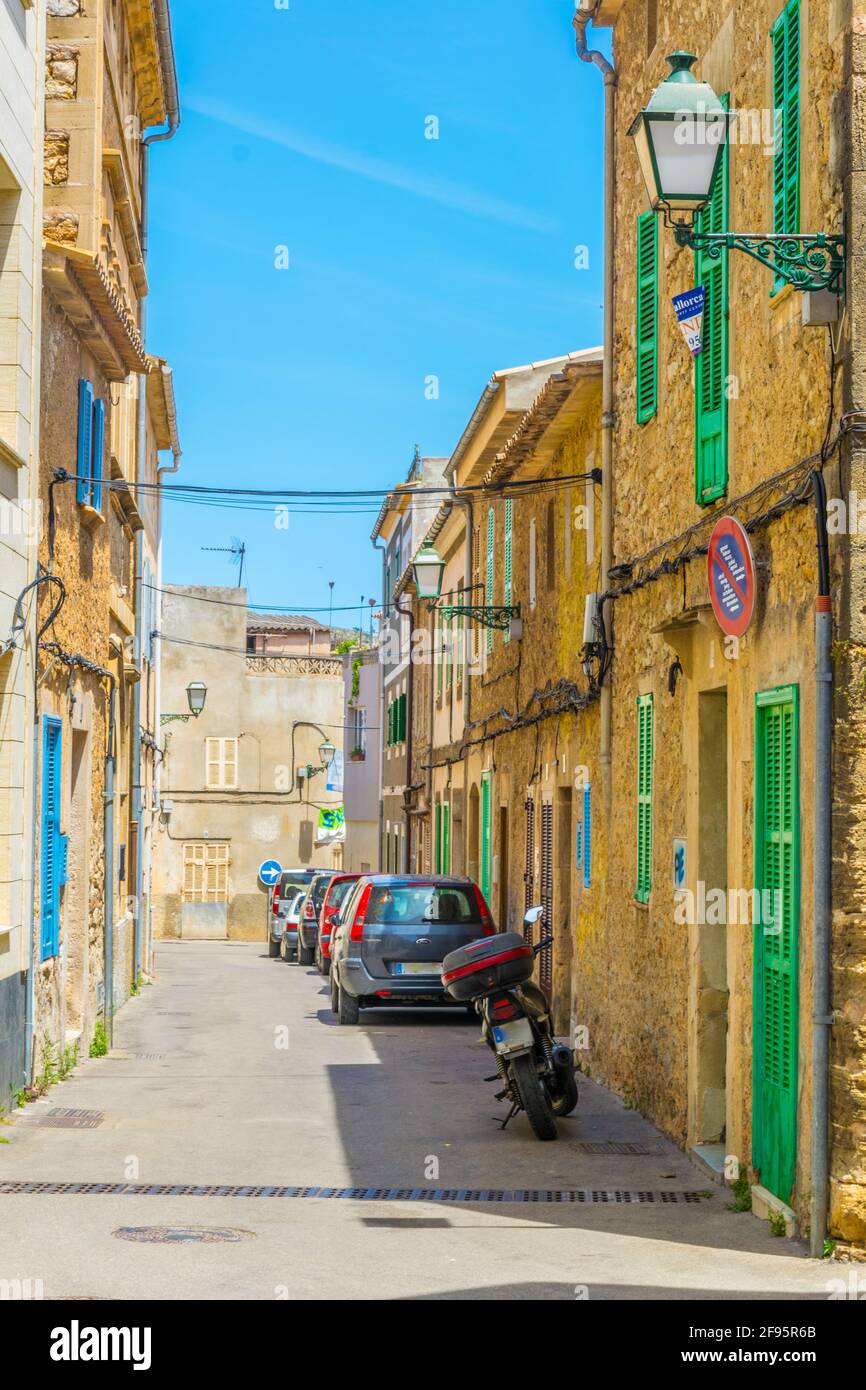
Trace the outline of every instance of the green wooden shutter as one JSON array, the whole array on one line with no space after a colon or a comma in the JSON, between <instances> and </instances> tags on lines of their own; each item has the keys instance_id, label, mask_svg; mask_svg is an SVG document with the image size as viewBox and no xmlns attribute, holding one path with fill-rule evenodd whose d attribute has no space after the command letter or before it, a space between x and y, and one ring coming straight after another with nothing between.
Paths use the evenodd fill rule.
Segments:
<instances>
[{"instance_id":1,"label":"green wooden shutter","mask_svg":"<svg viewBox=\"0 0 866 1390\"><path fill-rule=\"evenodd\" d=\"M450 803L445 801L442 805L442 867L441 872L446 875L450 873L451 869L450 854Z\"/></svg>"},{"instance_id":2,"label":"green wooden shutter","mask_svg":"<svg viewBox=\"0 0 866 1390\"><path fill-rule=\"evenodd\" d=\"M638 215L636 229L636 400L637 423L643 424L655 415L657 407L658 350L658 226L655 212L648 211Z\"/></svg>"},{"instance_id":3,"label":"green wooden shutter","mask_svg":"<svg viewBox=\"0 0 866 1390\"><path fill-rule=\"evenodd\" d=\"M444 634L444 625L441 612L437 612L436 619L435 636L436 684L437 698L441 698L443 689L443 656Z\"/></svg>"},{"instance_id":4,"label":"green wooden shutter","mask_svg":"<svg viewBox=\"0 0 866 1390\"><path fill-rule=\"evenodd\" d=\"M800 0L789 0L771 28L774 120L773 189L773 233L798 233L800 221L800 197L799 176L800 154ZM772 293L777 293L786 282L775 276Z\"/></svg>"},{"instance_id":5,"label":"green wooden shutter","mask_svg":"<svg viewBox=\"0 0 866 1390\"><path fill-rule=\"evenodd\" d=\"M405 692L399 697L398 704L398 742L405 742L407 738L407 695Z\"/></svg>"},{"instance_id":6,"label":"green wooden shutter","mask_svg":"<svg viewBox=\"0 0 866 1390\"><path fill-rule=\"evenodd\" d=\"M755 757L755 888L761 896L754 937L753 1026L753 1165L760 1170L762 1185L786 1202L790 1200L796 1167L799 931L800 859L798 737L798 688L790 686L759 693L756 698Z\"/></svg>"},{"instance_id":7,"label":"green wooden shutter","mask_svg":"<svg viewBox=\"0 0 866 1390\"><path fill-rule=\"evenodd\" d=\"M703 349L695 359L695 479L696 502L704 506L723 496L728 487L728 404L727 400L729 296L728 285L728 252L724 249L718 259L713 259L699 249L695 251L695 284L704 286ZM697 218L698 230L711 233L729 231L728 167L729 149L726 143L717 170L710 201ZM728 98L724 95L721 102L727 110Z\"/></svg>"},{"instance_id":8,"label":"green wooden shutter","mask_svg":"<svg viewBox=\"0 0 866 1390\"><path fill-rule=\"evenodd\" d=\"M487 522L486 551L486 570L485 601L488 606L492 606L494 602L494 555L495 533L495 519L494 510L491 506L488 511ZM488 626L486 634L486 644L488 653L492 649L493 631Z\"/></svg>"},{"instance_id":9,"label":"green wooden shutter","mask_svg":"<svg viewBox=\"0 0 866 1390\"><path fill-rule=\"evenodd\" d=\"M637 861L635 898L645 904L649 899L652 881L652 823L654 723L652 694L648 693L637 697L638 768L637 785Z\"/></svg>"},{"instance_id":10,"label":"green wooden shutter","mask_svg":"<svg viewBox=\"0 0 866 1390\"><path fill-rule=\"evenodd\" d=\"M509 498L505 502L503 575L503 605L510 608L513 604L513 499ZM506 631L503 640L508 643L511 635Z\"/></svg>"},{"instance_id":11,"label":"green wooden shutter","mask_svg":"<svg viewBox=\"0 0 866 1390\"><path fill-rule=\"evenodd\" d=\"M482 775L481 788L481 863L480 867L481 881L481 887L485 900L489 903L490 897L491 875L491 773L485 771Z\"/></svg>"},{"instance_id":12,"label":"green wooden shutter","mask_svg":"<svg viewBox=\"0 0 866 1390\"><path fill-rule=\"evenodd\" d=\"M435 808L434 837L434 871L437 875L442 873L442 806L440 802L437 802Z\"/></svg>"}]
</instances>

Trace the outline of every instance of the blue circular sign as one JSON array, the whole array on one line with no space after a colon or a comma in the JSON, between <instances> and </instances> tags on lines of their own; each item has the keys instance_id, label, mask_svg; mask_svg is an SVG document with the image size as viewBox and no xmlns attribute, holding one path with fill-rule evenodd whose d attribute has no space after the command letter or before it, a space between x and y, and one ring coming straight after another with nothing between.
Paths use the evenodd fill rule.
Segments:
<instances>
[{"instance_id":1,"label":"blue circular sign","mask_svg":"<svg viewBox=\"0 0 866 1390\"><path fill-rule=\"evenodd\" d=\"M275 883L282 871L282 866L278 861L271 859L264 861L260 866L258 873L261 882L267 886L271 886Z\"/></svg>"}]
</instances>

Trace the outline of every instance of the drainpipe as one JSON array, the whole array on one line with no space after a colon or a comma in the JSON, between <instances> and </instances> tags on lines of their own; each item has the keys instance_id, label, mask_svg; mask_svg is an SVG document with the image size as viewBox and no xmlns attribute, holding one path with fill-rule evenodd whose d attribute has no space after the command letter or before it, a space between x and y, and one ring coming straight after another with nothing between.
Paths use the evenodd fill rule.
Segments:
<instances>
[{"instance_id":1,"label":"drainpipe","mask_svg":"<svg viewBox=\"0 0 866 1390\"><path fill-rule=\"evenodd\" d=\"M380 763L379 780L378 843L377 848L379 873L383 870L384 801L385 747L385 727L384 667L380 644L379 655L380 672L377 687L379 708L378 713L379 741L379 759ZM381 562L382 623L380 629L380 639L388 616L385 607L385 559L387 547L382 541L375 540L372 547L380 552Z\"/></svg>"},{"instance_id":2,"label":"drainpipe","mask_svg":"<svg viewBox=\"0 0 866 1390\"><path fill-rule=\"evenodd\" d=\"M113 1045L114 990L113 985L114 867L115 744L115 720L116 680L112 675L110 681L106 753L104 769L104 820L103 824L104 848L104 990L103 1010L109 1047Z\"/></svg>"},{"instance_id":3,"label":"drainpipe","mask_svg":"<svg viewBox=\"0 0 866 1390\"><path fill-rule=\"evenodd\" d=\"M833 723L833 684L831 652L832 624L825 482L817 469L811 476L815 502L819 583L815 602L816 704L813 900L813 974L810 1249L812 1257L821 1259L827 1230L829 1178L829 1066L830 1032L833 1021L831 998L831 882L832 784L831 768Z\"/></svg>"},{"instance_id":4,"label":"drainpipe","mask_svg":"<svg viewBox=\"0 0 866 1390\"><path fill-rule=\"evenodd\" d=\"M613 512L612 473L614 416L613 411L614 249L614 134L616 73L610 62L599 52L587 48L585 32L598 7L598 0L582 0L573 18L577 54L581 61L594 64L602 74L604 86L604 254L603 293L604 299L601 443L602 491L601 590L607 587L609 571L613 562ZM612 672L609 670L600 694L600 763L608 818L611 808L610 768L611 756ZM607 645L612 647L612 616L609 603L602 614Z\"/></svg>"}]
</instances>

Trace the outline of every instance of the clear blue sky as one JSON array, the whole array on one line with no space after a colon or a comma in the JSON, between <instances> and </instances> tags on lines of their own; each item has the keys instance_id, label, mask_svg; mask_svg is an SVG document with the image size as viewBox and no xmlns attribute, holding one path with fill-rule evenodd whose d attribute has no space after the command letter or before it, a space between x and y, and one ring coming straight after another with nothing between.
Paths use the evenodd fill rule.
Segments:
<instances>
[{"instance_id":1,"label":"clear blue sky","mask_svg":"<svg viewBox=\"0 0 866 1390\"><path fill-rule=\"evenodd\" d=\"M153 146L148 346L174 367L185 480L203 484L268 487L386 486L406 475L416 441L428 455L449 455L492 371L600 342L602 285L602 84L598 72L575 58L569 0L376 0L369 4L326 5L320 0L291 0L287 11L268 0L174 0L173 13L182 106L182 127L172 143ZM245 539L250 601L308 608L328 606L328 580L335 580L335 606L379 596L379 561L368 540L378 504L358 516L292 515L289 530L275 529L273 513L214 509L167 502L164 519L164 577L167 582L232 584L235 572L226 557L199 549ZM589 269L574 269L574 246L589 247ZM425 400L425 378L439 377L439 400ZM439 140L424 138L428 116L439 118ZM289 270L274 268L279 246L289 249Z\"/></svg>"}]
</instances>

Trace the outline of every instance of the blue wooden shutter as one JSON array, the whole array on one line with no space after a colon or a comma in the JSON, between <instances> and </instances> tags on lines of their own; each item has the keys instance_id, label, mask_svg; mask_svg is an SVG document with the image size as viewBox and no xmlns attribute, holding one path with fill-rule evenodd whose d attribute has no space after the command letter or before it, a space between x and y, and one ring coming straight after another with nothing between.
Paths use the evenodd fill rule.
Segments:
<instances>
[{"instance_id":1,"label":"blue wooden shutter","mask_svg":"<svg viewBox=\"0 0 866 1390\"><path fill-rule=\"evenodd\" d=\"M636 237L636 421L641 425L655 415L657 407L658 350L658 227L656 214L651 210L638 215Z\"/></svg>"},{"instance_id":2,"label":"blue wooden shutter","mask_svg":"<svg viewBox=\"0 0 866 1390\"><path fill-rule=\"evenodd\" d=\"M92 441L93 419L93 386L87 379L80 379L79 384L78 423L76 468L77 479L76 490L76 499L79 505L90 504L92 489Z\"/></svg>"},{"instance_id":3,"label":"blue wooden shutter","mask_svg":"<svg viewBox=\"0 0 866 1390\"><path fill-rule=\"evenodd\" d=\"M773 96L775 126L773 164L773 233L798 233L800 220L799 166L800 162L800 0L790 0L771 27ZM775 277L772 292L777 293L785 283L784 279Z\"/></svg>"},{"instance_id":4,"label":"blue wooden shutter","mask_svg":"<svg viewBox=\"0 0 866 1390\"><path fill-rule=\"evenodd\" d=\"M695 360L695 501L704 506L723 496L728 487L728 405L726 391L728 367L728 251L724 249L716 260L700 250L695 251L695 284L704 286L703 349ZM714 233L729 231L728 178L729 149L726 143L717 170L710 201L697 218L699 231ZM727 110L728 98L724 95L721 102Z\"/></svg>"},{"instance_id":5,"label":"blue wooden shutter","mask_svg":"<svg viewBox=\"0 0 866 1390\"><path fill-rule=\"evenodd\" d=\"M97 510L101 509L102 497L105 406L103 400L98 399L94 401L93 412L92 470L92 482L91 505Z\"/></svg>"},{"instance_id":6,"label":"blue wooden shutter","mask_svg":"<svg viewBox=\"0 0 866 1390\"><path fill-rule=\"evenodd\" d=\"M589 888L591 884L591 855L592 833L591 804L591 789L590 784L586 783L583 789L583 881L584 887Z\"/></svg>"},{"instance_id":7,"label":"blue wooden shutter","mask_svg":"<svg viewBox=\"0 0 866 1390\"><path fill-rule=\"evenodd\" d=\"M40 959L44 961L58 954L59 944L59 894L62 872L60 834L61 760L62 723L58 718L43 716L40 860Z\"/></svg>"}]
</instances>

